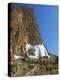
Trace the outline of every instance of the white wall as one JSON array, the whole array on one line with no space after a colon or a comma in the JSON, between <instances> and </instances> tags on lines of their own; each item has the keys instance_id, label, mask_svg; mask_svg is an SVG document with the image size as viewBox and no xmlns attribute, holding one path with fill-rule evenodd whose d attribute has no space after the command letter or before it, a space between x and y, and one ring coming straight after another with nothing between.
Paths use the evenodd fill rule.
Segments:
<instances>
[{"instance_id":1,"label":"white wall","mask_svg":"<svg viewBox=\"0 0 60 80\"><path fill-rule=\"evenodd\" d=\"M31 55L27 56L30 58L34 58L39 59L39 53L41 57L45 56L49 57L48 52L44 45L43 44L35 45L34 46L30 44L27 44L26 47L26 51L28 51L28 49L33 48L34 48L35 51L34 52L35 56Z\"/></svg>"}]
</instances>

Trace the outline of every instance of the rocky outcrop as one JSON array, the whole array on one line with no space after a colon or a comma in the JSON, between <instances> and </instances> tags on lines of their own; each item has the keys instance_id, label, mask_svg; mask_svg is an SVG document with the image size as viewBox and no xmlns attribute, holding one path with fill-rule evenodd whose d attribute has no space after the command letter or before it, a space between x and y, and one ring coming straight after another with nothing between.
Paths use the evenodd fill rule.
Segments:
<instances>
[{"instance_id":1,"label":"rocky outcrop","mask_svg":"<svg viewBox=\"0 0 60 80\"><path fill-rule=\"evenodd\" d=\"M20 51L25 51L25 47L27 43L29 43L33 45L40 44L42 44L43 43L41 37L40 32L39 34L38 26L36 22L33 9L30 7L23 6L19 7L14 7L16 8L12 7L14 9L12 10L11 8L11 18L10 22L11 34L11 41L13 49L14 50L13 53L16 53L16 49L19 48L22 50Z\"/></svg>"}]
</instances>

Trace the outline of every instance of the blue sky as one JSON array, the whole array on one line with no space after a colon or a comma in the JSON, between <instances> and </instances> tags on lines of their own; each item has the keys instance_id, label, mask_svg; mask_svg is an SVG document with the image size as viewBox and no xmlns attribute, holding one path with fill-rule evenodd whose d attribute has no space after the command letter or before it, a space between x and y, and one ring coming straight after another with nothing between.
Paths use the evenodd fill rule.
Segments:
<instances>
[{"instance_id":1,"label":"blue sky","mask_svg":"<svg viewBox=\"0 0 60 80\"><path fill-rule=\"evenodd\" d=\"M16 6L29 6L33 8L35 17L38 25L41 36L45 45L50 53L57 55L58 55L58 6L46 5L39 5L35 4L37 5L31 4L16 4Z\"/></svg>"}]
</instances>

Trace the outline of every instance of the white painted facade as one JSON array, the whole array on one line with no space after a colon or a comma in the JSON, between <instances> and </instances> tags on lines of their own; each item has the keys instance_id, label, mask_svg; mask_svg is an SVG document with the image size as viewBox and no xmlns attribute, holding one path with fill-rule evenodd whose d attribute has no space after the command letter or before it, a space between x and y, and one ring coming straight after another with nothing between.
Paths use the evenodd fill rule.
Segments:
<instances>
[{"instance_id":1,"label":"white painted facade","mask_svg":"<svg viewBox=\"0 0 60 80\"><path fill-rule=\"evenodd\" d=\"M39 59L39 54L41 57L45 56L49 57L48 52L44 45L43 44L41 45L35 45L33 46L29 44L27 44L26 47L26 51L27 53L28 49L33 48L36 50L34 52L35 56L27 54L28 57L30 58L34 58Z\"/></svg>"},{"instance_id":2,"label":"white painted facade","mask_svg":"<svg viewBox=\"0 0 60 80\"><path fill-rule=\"evenodd\" d=\"M31 55L30 56L28 52L27 55L29 58L35 59L39 59L39 55L42 57L47 56L49 59L50 55L49 57L48 52L47 50L43 44L37 45L32 46L31 44L27 44L26 47L26 51L27 53L30 48L34 48L35 51L34 52L35 56ZM15 59L24 58L21 56L19 56L15 54L15 56L14 54Z\"/></svg>"}]
</instances>

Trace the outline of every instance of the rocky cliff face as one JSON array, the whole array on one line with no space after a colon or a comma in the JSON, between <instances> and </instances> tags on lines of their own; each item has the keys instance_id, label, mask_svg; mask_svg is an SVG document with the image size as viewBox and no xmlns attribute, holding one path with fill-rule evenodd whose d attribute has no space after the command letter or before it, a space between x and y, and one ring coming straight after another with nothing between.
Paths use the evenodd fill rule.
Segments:
<instances>
[{"instance_id":1,"label":"rocky cliff face","mask_svg":"<svg viewBox=\"0 0 60 80\"><path fill-rule=\"evenodd\" d=\"M11 31L11 41L13 45L13 49L14 47L17 48L15 47L23 49L21 48L24 47L23 50L24 52L25 45L28 43L32 45L41 44L43 43L41 37L40 32L39 34L38 26L36 22L33 10L31 7L24 7L26 6L22 7L24 6L20 7L11 8L11 21L10 25Z\"/></svg>"},{"instance_id":2,"label":"rocky cliff face","mask_svg":"<svg viewBox=\"0 0 60 80\"><path fill-rule=\"evenodd\" d=\"M21 64L21 62L22 62L20 58L23 58L21 57L20 56L23 56L25 59L26 49L26 45L27 43L32 45L36 45L41 44L43 43L39 32L37 23L36 22L33 9L30 7L23 6L19 7L17 7L13 4L11 4L10 7L10 13L9 18L10 16L9 20L10 18L9 23L9 25L10 29L9 27L10 31L10 42L9 57L9 63L11 67L12 68L13 68L12 65L16 66L14 65L16 65L15 62L18 62L16 60L18 57L14 55L19 55L19 60ZM17 63L17 67L19 67L19 63ZM13 77L13 74L12 75Z\"/></svg>"},{"instance_id":3,"label":"rocky cliff face","mask_svg":"<svg viewBox=\"0 0 60 80\"><path fill-rule=\"evenodd\" d=\"M27 7L23 6L25 7L18 7L14 8L11 12L11 28L13 28L13 31L14 29L16 36L18 32L19 36L18 34L18 40L22 39L23 41L22 37L23 35L23 39L25 35L26 36L28 37L28 43L33 44L37 45L35 44L41 44L42 42L41 35L39 33L38 26L36 22L33 10L31 7ZM21 34L22 34L22 35L21 36Z\"/></svg>"}]
</instances>

